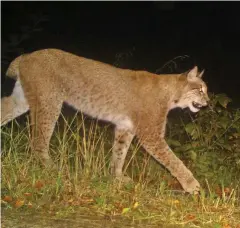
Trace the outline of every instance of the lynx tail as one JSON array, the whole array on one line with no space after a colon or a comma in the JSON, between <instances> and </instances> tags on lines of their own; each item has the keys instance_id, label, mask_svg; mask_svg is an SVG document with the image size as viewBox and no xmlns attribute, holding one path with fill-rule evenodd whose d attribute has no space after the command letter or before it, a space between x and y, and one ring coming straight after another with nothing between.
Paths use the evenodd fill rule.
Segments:
<instances>
[{"instance_id":1,"label":"lynx tail","mask_svg":"<svg viewBox=\"0 0 240 228\"><path fill-rule=\"evenodd\" d=\"M11 62L9 67L6 73L7 76L14 79L17 79L19 75L19 65L21 60L23 59L24 55L22 55L18 57Z\"/></svg>"}]
</instances>

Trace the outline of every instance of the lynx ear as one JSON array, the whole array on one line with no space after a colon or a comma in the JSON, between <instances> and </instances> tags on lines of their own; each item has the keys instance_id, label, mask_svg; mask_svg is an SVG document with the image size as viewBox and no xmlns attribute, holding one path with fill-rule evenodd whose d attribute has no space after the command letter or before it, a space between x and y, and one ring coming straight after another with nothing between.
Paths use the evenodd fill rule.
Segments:
<instances>
[{"instance_id":1,"label":"lynx ear","mask_svg":"<svg viewBox=\"0 0 240 228\"><path fill-rule=\"evenodd\" d=\"M198 68L196 65L192 70L191 69L187 75L187 78L188 80L192 80L197 77L198 72Z\"/></svg>"},{"instance_id":2,"label":"lynx ear","mask_svg":"<svg viewBox=\"0 0 240 228\"><path fill-rule=\"evenodd\" d=\"M203 71L197 76L200 78L202 78L203 75L205 70L201 70Z\"/></svg>"}]
</instances>

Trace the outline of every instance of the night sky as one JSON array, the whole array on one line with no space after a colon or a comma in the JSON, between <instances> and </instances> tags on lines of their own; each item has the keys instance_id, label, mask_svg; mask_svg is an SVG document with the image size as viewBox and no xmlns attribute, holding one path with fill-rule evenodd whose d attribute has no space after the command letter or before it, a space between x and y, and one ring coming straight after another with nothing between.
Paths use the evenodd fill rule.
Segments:
<instances>
[{"instance_id":1,"label":"night sky","mask_svg":"<svg viewBox=\"0 0 240 228\"><path fill-rule=\"evenodd\" d=\"M177 69L164 68L161 73L182 72L188 70L196 64L202 69L206 69L204 79L208 84L210 92L219 93L225 93L234 100L235 105L240 106L240 69L240 6L239 2L36 2L1 2L2 42L2 95L7 95L13 83L5 79L4 75L10 61L18 55L45 48L58 48L79 55L112 64L116 61L116 53L133 53L121 61L121 67L125 68L143 70L154 72L174 57L187 55L190 57L177 61ZM28 26L31 28L42 15L48 18L35 27L36 31L30 33L15 46L11 44ZM41 32L38 28L42 28Z\"/></svg>"}]
</instances>

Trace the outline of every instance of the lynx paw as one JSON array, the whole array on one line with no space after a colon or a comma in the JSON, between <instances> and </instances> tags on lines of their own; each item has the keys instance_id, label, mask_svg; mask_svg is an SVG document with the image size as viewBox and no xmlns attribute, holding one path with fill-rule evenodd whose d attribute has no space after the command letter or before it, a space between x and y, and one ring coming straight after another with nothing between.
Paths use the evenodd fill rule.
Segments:
<instances>
[{"instance_id":1,"label":"lynx paw","mask_svg":"<svg viewBox=\"0 0 240 228\"><path fill-rule=\"evenodd\" d=\"M120 176L119 176L115 178L116 180L122 182L126 184L133 182L133 181L130 177L126 176L122 176L124 175Z\"/></svg>"},{"instance_id":2,"label":"lynx paw","mask_svg":"<svg viewBox=\"0 0 240 228\"><path fill-rule=\"evenodd\" d=\"M180 182L182 186L185 191L191 194L199 194L200 189L200 185L198 181L193 177L192 177L187 180Z\"/></svg>"},{"instance_id":3,"label":"lynx paw","mask_svg":"<svg viewBox=\"0 0 240 228\"><path fill-rule=\"evenodd\" d=\"M53 170L57 169L57 166L56 165L50 157L47 157L47 160L46 158L42 159L44 158L40 158L41 165L45 168L48 169L53 169Z\"/></svg>"}]
</instances>

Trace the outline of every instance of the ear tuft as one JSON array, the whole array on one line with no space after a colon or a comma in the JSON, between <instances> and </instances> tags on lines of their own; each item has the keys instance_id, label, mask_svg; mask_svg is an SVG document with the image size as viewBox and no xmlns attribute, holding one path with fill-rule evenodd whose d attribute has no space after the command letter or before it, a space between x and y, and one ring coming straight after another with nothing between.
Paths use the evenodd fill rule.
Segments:
<instances>
[{"instance_id":1,"label":"ear tuft","mask_svg":"<svg viewBox=\"0 0 240 228\"><path fill-rule=\"evenodd\" d=\"M197 76L200 78L202 78L203 75L205 70L202 70L200 74Z\"/></svg>"},{"instance_id":2,"label":"ear tuft","mask_svg":"<svg viewBox=\"0 0 240 228\"><path fill-rule=\"evenodd\" d=\"M187 75L187 78L188 80L192 80L197 77L198 72L198 68L196 65L192 70L191 69Z\"/></svg>"}]
</instances>

